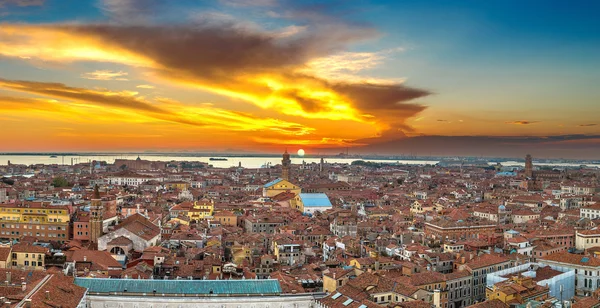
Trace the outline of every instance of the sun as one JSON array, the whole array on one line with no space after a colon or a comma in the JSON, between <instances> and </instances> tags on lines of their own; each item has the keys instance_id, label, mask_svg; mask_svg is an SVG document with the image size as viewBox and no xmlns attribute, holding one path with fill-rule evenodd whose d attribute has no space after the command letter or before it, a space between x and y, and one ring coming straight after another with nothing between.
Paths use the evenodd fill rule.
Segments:
<instances>
[{"instance_id":1,"label":"sun","mask_svg":"<svg viewBox=\"0 0 600 308\"><path fill-rule=\"evenodd\" d=\"M299 155L297 156L303 157L305 155L305 151L303 149L299 149L297 153Z\"/></svg>"}]
</instances>

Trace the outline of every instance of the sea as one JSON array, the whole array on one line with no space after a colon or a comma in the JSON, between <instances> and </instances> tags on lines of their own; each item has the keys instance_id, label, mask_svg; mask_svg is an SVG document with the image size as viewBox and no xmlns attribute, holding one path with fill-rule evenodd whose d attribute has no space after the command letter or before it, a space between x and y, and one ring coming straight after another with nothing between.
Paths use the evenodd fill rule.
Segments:
<instances>
[{"instance_id":1,"label":"sea","mask_svg":"<svg viewBox=\"0 0 600 308\"><path fill-rule=\"evenodd\" d=\"M269 165L273 165L281 164L281 157L269 156L250 156L246 157L242 156L229 157L213 156L158 155L149 154L103 155L96 154L92 155L30 155L0 155L0 165L7 165L9 160L11 164L22 164L26 165L41 164L63 164L70 165L73 160L73 164L82 163L87 163L95 161L104 161L112 164L117 159L128 159L133 160L139 158L143 160L160 161L170 162L171 161L191 161L208 163L217 168L226 168L240 165L245 168L260 168ZM361 160L382 163L391 163L411 165L419 165L436 164L440 160L380 160L372 159L332 157L330 158L324 158L325 162L330 163L350 164L354 161ZM305 157L291 156L292 164L313 163L319 163L321 158L317 157ZM228 160L210 160L211 157L221 158L225 158Z\"/></svg>"},{"instance_id":2,"label":"sea","mask_svg":"<svg viewBox=\"0 0 600 308\"><path fill-rule=\"evenodd\" d=\"M183 154L174 155L158 154L109 154L53 155L29 154L25 155L19 154L0 154L0 165L7 165L9 161L13 164L22 164L26 165L41 164L68 164L87 163L95 161L104 161L108 163L112 163L117 159L129 159L133 160L139 158L144 160L161 161L169 162L172 161L192 161L208 163L217 168L226 168L240 165L245 168L259 168L271 165L276 165L281 163L281 157L271 156L205 156L191 155L187 156ZM432 165L438 163L440 160L414 159L404 159L398 160L384 159L362 158L329 157L323 159L328 163L350 164L354 161L360 160L381 163L388 163L404 165ZM582 164L562 162L534 162L535 165L546 166L560 168L572 168L581 166ZM320 157L301 157L292 155L291 160L293 164L312 163L320 163ZM506 166L523 167L525 162L511 161L503 161L501 165ZM591 168L600 168L600 164L586 164L585 166ZM228 160L210 160L211 157L225 158ZM490 166L496 164L496 162L489 162Z\"/></svg>"}]
</instances>

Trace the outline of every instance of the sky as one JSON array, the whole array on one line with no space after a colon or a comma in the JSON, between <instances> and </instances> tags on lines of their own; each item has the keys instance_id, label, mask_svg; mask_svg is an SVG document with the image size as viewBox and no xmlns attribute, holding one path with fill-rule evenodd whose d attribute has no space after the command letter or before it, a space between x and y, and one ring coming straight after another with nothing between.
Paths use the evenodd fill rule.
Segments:
<instances>
[{"instance_id":1,"label":"sky","mask_svg":"<svg viewBox=\"0 0 600 308\"><path fill-rule=\"evenodd\" d=\"M419 1L355 0L349 1L241 0L0 0L0 120L2 131L1 152L80 151L210 151L274 152L303 148L310 154L333 152L348 148L353 153L427 155L522 156L528 151L539 157L600 158L600 23L597 17L600 1Z\"/></svg>"}]
</instances>

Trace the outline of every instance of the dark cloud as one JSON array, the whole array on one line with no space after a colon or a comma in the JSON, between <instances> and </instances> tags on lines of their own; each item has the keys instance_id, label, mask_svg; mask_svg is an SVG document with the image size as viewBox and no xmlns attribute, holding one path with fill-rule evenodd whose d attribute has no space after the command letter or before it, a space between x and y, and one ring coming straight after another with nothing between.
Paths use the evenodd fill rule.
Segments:
<instances>
[{"instance_id":1,"label":"dark cloud","mask_svg":"<svg viewBox=\"0 0 600 308\"><path fill-rule=\"evenodd\" d=\"M519 125L527 125L539 123L539 121L532 121L518 120L520 121L515 121L505 122L506 124Z\"/></svg>"},{"instance_id":2,"label":"dark cloud","mask_svg":"<svg viewBox=\"0 0 600 308\"><path fill-rule=\"evenodd\" d=\"M294 69L302 67L310 60L344 50L351 43L366 39L377 33L372 29L363 27L337 26L325 27L323 31L306 33L288 38L279 38L270 34L242 29L234 25L216 27L212 24L200 22L192 26L120 25L66 25L60 27L65 30L98 38L105 42L149 58L157 63L157 73L168 79L190 81L212 88L223 89L234 92L251 93L263 97L280 94L265 84L258 84L253 81L254 76L269 76L289 86L304 81L311 82L348 98L354 108L358 109L361 113L375 116L375 121L386 122L394 127L401 126L406 118L411 117L425 109L424 105L405 103L413 99L429 95L430 91L399 85L380 85L349 83L332 83L314 76L291 73ZM309 113L327 110L328 103L293 91L282 95L293 98L303 110Z\"/></svg>"},{"instance_id":3,"label":"dark cloud","mask_svg":"<svg viewBox=\"0 0 600 308\"><path fill-rule=\"evenodd\" d=\"M583 124L577 125L580 127L591 127L599 125L595 123L590 123L588 124Z\"/></svg>"},{"instance_id":4,"label":"dark cloud","mask_svg":"<svg viewBox=\"0 0 600 308\"><path fill-rule=\"evenodd\" d=\"M148 57L162 65L165 69L188 73L189 75L202 79L214 78L227 79L229 75L235 75L245 72L267 72L271 70L304 64L309 59L341 50L346 43L366 37L370 31L352 32L343 30L320 34L307 35L287 40L280 40L268 34L247 32L232 25L216 27L210 23L200 23L193 26L185 26L81 25L63 26L68 30L98 37L113 45L117 45Z\"/></svg>"},{"instance_id":5,"label":"dark cloud","mask_svg":"<svg viewBox=\"0 0 600 308\"><path fill-rule=\"evenodd\" d=\"M600 135L560 135L556 136L530 136L526 137L512 136L423 136L399 138L384 142L367 142L372 144L362 147L356 147L352 151L359 154L398 155L451 156L476 156L499 157L523 157L528 153L538 157L557 158L596 159L600 154ZM339 149L333 149L336 153Z\"/></svg>"}]
</instances>

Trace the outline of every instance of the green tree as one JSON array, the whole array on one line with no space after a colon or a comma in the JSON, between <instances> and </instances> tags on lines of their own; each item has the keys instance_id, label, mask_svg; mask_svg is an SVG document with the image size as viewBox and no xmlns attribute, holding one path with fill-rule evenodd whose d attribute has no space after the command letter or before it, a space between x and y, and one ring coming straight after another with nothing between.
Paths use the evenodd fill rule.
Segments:
<instances>
[{"instance_id":1,"label":"green tree","mask_svg":"<svg viewBox=\"0 0 600 308\"><path fill-rule=\"evenodd\" d=\"M58 176L53 179L52 184L55 187L65 187L69 185L68 181L63 177L62 176Z\"/></svg>"}]
</instances>

